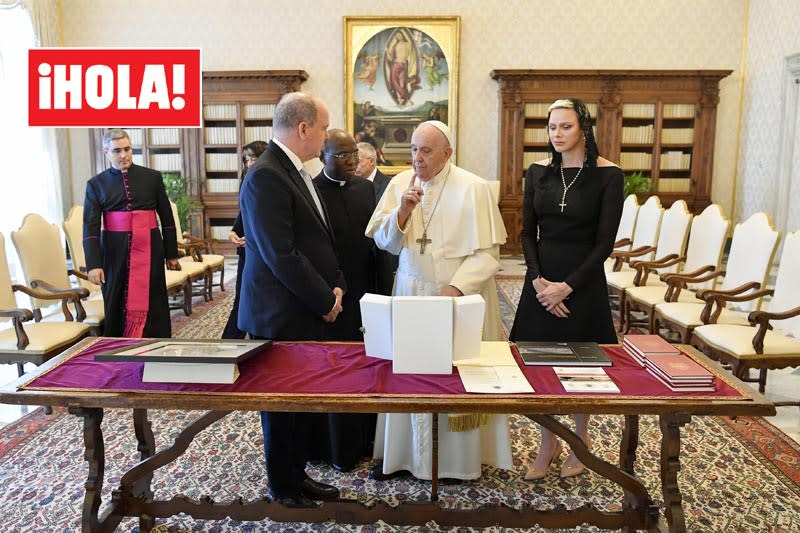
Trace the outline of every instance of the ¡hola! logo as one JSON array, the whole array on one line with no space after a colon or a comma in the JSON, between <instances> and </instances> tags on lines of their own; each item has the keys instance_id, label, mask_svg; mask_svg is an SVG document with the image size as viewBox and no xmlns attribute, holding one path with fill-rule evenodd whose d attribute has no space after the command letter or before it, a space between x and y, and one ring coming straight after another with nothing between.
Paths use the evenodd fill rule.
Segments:
<instances>
[{"instance_id":1,"label":"\u00a1hola! logo","mask_svg":"<svg viewBox=\"0 0 800 533\"><path fill-rule=\"evenodd\" d=\"M28 62L29 89L28 94L29 125L51 127L103 127L111 125L131 127L201 127L201 72L200 49L56 48L29 49Z\"/></svg>"}]
</instances>

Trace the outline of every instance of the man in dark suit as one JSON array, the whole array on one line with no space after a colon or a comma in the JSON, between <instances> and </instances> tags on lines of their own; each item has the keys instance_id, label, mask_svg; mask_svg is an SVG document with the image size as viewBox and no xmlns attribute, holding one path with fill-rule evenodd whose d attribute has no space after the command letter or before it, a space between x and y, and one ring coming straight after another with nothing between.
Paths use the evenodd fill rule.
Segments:
<instances>
[{"instance_id":1,"label":"man in dark suit","mask_svg":"<svg viewBox=\"0 0 800 533\"><path fill-rule=\"evenodd\" d=\"M320 340L324 338L325 324L335 321L342 308L341 302L345 287L343 275L339 269L328 214L302 162L319 156L327 134L329 114L322 100L303 93L291 93L284 96L276 107L273 123L274 138L245 177L240 194L241 213L246 236L246 261L243 276L238 327L253 337L277 340ZM314 481L306 475L305 470L313 419L309 413L284 413L262 412L261 417L270 496L288 507L316 507L315 499L336 499L339 493L335 487Z\"/></svg>"},{"instance_id":2,"label":"man in dark suit","mask_svg":"<svg viewBox=\"0 0 800 533\"><path fill-rule=\"evenodd\" d=\"M380 171L377 167L377 155L374 147L368 142L357 143L359 160L355 174L372 182L374 187L376 204L378 203L391 179ZM376 289L379 294L391 296L394 282L394 275L398 265L398 256L376 248Z\"/></svg>"}]
</instances>

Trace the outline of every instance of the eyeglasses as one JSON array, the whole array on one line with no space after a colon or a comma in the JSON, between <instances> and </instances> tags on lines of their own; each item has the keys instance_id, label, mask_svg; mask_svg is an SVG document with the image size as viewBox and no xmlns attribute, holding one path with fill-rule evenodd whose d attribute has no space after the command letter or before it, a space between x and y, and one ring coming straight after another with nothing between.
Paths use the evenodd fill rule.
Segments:
<instances>
[{"instance_id":1,"label":"eyeglasses","mask_svg":"<svg viewBox=\"0 0 800 533\"><path fill-rule=\"evenodd\" d=\"M357 149L356 151L350 152L342 152L333 154L329 154L331 155L335 158L339 160L344 160L349 159L358 158L359 152Z\"/></svg>"}]
</instances>

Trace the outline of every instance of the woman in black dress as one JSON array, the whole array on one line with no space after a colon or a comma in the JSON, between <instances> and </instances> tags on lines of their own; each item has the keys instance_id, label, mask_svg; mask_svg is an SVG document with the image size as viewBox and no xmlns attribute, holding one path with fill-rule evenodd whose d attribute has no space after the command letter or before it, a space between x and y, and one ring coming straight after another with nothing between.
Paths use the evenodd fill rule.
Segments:
<instances>
[{"instance_id":1,"label":"woman in black dress","mask_svg":"<svg viewBox=\"0 0 800 533\"><path fill-rule=\"evenodd\" d=\"M245 238L241 213L239 213L229 234L230 240L237 246L236 251L238 256L237 275L235 289L235 296L233 306L227 322L224 328L222 336L223 339L245 339L246 332L239 330L237 325L241 283L245 260ZM254 165L258 158L266 148L267 142L258 140L245 145L242 152L242 160L244 167L242 173L242 182L248 170Z\"/></svg>"},{"instance_id":2,"label":"woman in black dress","mask_svg":"<svg viewBox=\"0 0 800 533\"><path fill-rule=\"evenodd\" d=\"M548 130L552 158L532 164L526 174L521 237L527 268L525 282L510 337L511 341L583 341L605 343L617 343L609 305L603 263L612 251L623 203L623 175L619 167L599 156L587 107L581 100L571 98L558 100L549 107ZM542 439L536 460L528 468L525 479L541 479L546 475L550 465L561 453L561 442L550 432L542 428ZM572 452L561 467L561 477L579 475L585 467ZM573 415L577 434L590 446L587 414Z\"/></svg>"}]
</instances>

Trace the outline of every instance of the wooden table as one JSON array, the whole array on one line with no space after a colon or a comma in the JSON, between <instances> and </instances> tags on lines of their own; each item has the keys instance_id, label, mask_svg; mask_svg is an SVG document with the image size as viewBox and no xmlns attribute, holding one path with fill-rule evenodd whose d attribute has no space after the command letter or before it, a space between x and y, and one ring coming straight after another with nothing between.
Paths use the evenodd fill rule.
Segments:
<instances>
[{"instance_id":1,"label":"wooden table","mask_svg":"<svg viewBox=\"0 0 800 533\"><path fill-rule=\"evenodd\" d=\"M686 531L678 478L681 428L695 416L774 416L775 406L688 345L680 348L742 394L737 398L683 397L679 398L571 396L566 402L564 396L455 394L446 396L394 395L319 395L187 393L152 392L143 393L106 391L18 390L18 386L56 366L97 340L86 339L75 347L0 390L0 403L67 406L70 413L83 418L85 457L89 464L82 515L83 531L113 531L125 516L139 516L142 530L152 529L156 517L168 517L182 512L201 519L263 520L311 522L335 521L339 523L370 524L381 520L389 524L423 525L433 520L441 525L528 527L538 524L546 528L573 527L588 523L604 528L624 528L660 530L659 511L640 480L634 476L640 415L658 415L662 437L660 474L668 530ZM562 506L547 510L488 505L477 511L442 507L438 502L437 464L434 460L431 500L410 502L393 507L381 502L367 506L351 499L326 502L316 509L291 509L267 500L244 502L239 499L226 504L178 495L165 500L155 500L150 486L154 471L180 457L199 432L232 411L245 411L456 413L460 412L520 413L566 440L587 468L619 485L625 493L620 512L606 512L588 505L568 511ZM134 431L142 460L123 475L108 507L99 515L104 474L105 448L101 423L106 408L133 408ZM593 456L578 436L552 415L574 413L624 415L624 425L618 466ZM156 453L153 433L147 414L148 409L208 410L182 430L172 446ZM433 457L437 457L435 436Z\"/></svg>"}]
</instances>

